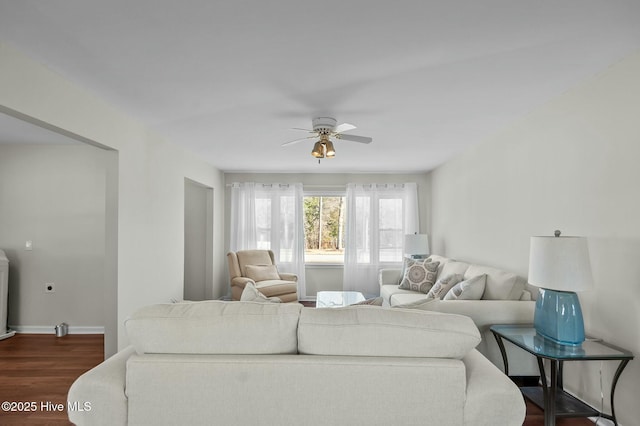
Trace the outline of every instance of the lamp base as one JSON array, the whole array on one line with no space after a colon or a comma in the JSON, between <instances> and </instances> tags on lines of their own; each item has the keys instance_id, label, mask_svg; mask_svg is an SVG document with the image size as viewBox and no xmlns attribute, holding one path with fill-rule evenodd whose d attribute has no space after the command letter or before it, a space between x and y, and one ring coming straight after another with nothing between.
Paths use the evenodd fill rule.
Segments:
<instances>
[{"instance_id":1,"label":"lamp base","mask_svg":"<svg viewBox=\"0 0 640 426\"><path fill-rule=\"evenodd\" d=\"M565 292L540 288L538 297L536 303L534 317L534 327L539 334L548 339L558 344L576 346L581 344L585 339L583 316L580 303L576 292Z\"/></svg>"},{"instance_id":2,"label":"lamp base","mask_svg":"<svg viewBox=\"0 0 640 426\"><path fill-rule=\"evenodd\" d=\"M422 259L426 259L430 256L427 254L407 254L406 257L410 259L418 260Z\"/></svg>"}]
</instances>

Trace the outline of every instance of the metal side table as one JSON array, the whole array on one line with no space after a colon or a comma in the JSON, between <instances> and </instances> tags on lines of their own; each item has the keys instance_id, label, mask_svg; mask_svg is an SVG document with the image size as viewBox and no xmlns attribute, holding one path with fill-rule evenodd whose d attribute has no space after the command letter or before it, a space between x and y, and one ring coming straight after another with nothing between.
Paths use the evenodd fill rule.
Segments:
<instances>
[{"instance_id":1,"label":"metal side table","mask_svg":"<svg viewBox=\"0 0 640 426\"><path fill-rule=\"evenodd\" d=\"M501 352L505 368L505 372L508 376L508 362L503 339L512 343L535 356L539 367L542 387L521 387L523 395L544 410L545 426L555 426L557 417L590 417L599 415L612 421L617 426L614 404L615 389L620 375L628 363L634 356L631 352L597 340L587 340L579 346L570 346L560 345L537 334L533 326L501 325L494 325L489 328L496 339ZM596 360L619 360L620 362L613 378L610 397L611 415L602 413L578 399L564 391L563 384L563 363L567 361L593 361ZM543 360L548 359L550 363L550 383L547 383Z\"/></svg>"}]
</instances>

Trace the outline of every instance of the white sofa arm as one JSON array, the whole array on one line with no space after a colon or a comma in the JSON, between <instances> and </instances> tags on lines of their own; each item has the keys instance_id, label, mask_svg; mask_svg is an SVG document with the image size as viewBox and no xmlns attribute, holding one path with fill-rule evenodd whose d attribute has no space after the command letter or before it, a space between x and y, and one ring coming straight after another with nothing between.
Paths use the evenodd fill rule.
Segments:
<instances>
[{"instance_id":1,"label":"white sofa arm","mask_svg":"<svg viewBox=\"0 0 640 426\"><path fill-rule=\"evenodd\" d=\"M379 285L382 287L384 285L398 285L400 282L402 271L401 269L380 269L378 276Z\"/></svg>"},{"instance_id":2,"label":"white sofa arm","mask_svg":"<svg viewBox=\"0 0 640 426\"><path fill-rule=\"evenodd\" d=\"M522 426L526 413L526 408L524 400L518 388L508 377L504 375L488 360L477 351L472 349L463 359L466 368L467 382L467 395L464 410L464 425L491 426L498 424L502 426Z\"/></svg>"},{"instance_id":3,"label":"white sofa arm","mask_svg":"<svg viewBox=\"0 0 640 426\"><path fill-rule=\"evenodd\" d=\"M128 404L125 392L126 372L126 363L130 356L136 352L131 345L117 353L100 364L82 375L73 383L68 393L67 399L68 416L70 421L77 426L92 425L103 426L116 425L126 425Z\"/></svg>"}]
</instances>

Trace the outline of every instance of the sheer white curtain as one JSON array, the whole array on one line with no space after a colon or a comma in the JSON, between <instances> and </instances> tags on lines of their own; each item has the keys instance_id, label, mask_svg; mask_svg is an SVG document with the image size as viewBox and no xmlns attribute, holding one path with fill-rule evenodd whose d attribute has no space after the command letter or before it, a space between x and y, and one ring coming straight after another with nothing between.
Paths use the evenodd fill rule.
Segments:
<instances>
[{"instance_id":1,"label":"sheer white curtain","mask_svg":"<svg viewBox=\"0 0 640 426\"><path fill-rule=\"evenodd\" d=\"M417 194L417 184L413 183L404 184L348 184L346 200L345 259L343 288L348 291L358 291L368 296L379 295L379 286L377 280L378 271L382 267L392 267L401 265L404 234L419 232L419 218Z\"/></svg>"},{"instance_id":2,"label":"sheer white curtain","mask_svg":"<svg viewBox=\"0 0 640 426\"><path fill-rule=\"evenodd\" d=\"M306 296L304 258L304 236L303 189L301 183L291 184L264 184L248 182L250 183L232 183L231 191L230 251L253 249L269 249L273 251L278 268L282 272L295 273L298 277L298 293L300 298Z\"/></svg>"}]
</instances>

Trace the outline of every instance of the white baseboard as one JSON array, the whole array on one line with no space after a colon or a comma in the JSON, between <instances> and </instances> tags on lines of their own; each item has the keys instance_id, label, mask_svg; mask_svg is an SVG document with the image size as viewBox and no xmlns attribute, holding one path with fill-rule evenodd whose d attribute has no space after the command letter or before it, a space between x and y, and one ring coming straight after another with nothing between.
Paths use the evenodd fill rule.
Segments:
<instances>
[{"instance_id":1,"label":"white baseboard","mask_svg":"<svg viewBox=\"0 0 640 426\"><path fill-rule=\"evenodd\" d=\"M9 328L17 333L24 334L55 334L54 326L26 326L10 325ZM69 326L68 330L68 334L104 334L104 326Z\"/></svg>"}]
</instances>

